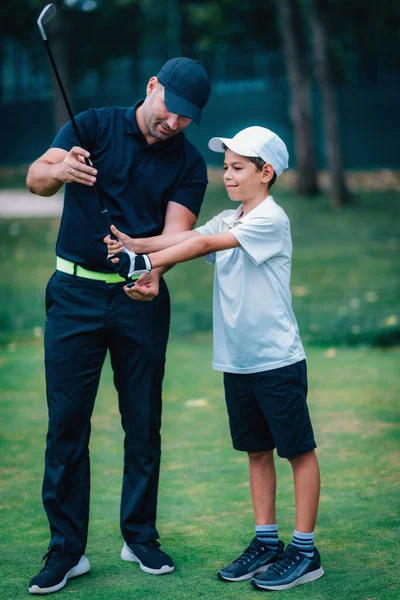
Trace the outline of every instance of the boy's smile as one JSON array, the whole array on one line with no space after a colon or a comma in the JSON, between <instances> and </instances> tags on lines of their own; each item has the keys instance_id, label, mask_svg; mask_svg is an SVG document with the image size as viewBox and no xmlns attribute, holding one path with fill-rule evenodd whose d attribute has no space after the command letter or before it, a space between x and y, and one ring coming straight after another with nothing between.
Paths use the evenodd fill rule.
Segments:
<instances>
[{"instance_id":1,"label":"boy's smile","mask_svg":"<svg viewBox=\"0 0 400 600\"><path fill-rule=\"evenodd\" d=\"M243 202L244 208L244 212L247 212L263 201L268 194L268 182L270 178L266 176L265 169L261 170L257 169L256 165L247 158L239 155L228 148L225 151L224 172L224 183L228 194L231 200Z\"/></svg>"}]
</instances>

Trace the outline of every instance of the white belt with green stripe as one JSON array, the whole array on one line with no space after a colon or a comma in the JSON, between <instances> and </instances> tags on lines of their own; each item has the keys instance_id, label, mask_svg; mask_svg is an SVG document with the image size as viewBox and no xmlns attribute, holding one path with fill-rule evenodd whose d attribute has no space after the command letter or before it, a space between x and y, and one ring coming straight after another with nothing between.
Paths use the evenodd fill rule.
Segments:
<instances>
[{"instance_id":1,"label":"white belt with green stripe","mask_svg":"<svg viewBox=\"0 0 400 600\"><path fill-rule=\"evenodd\" d=\"M62 272L84 278L93 280L102 281L106 283L111 284L122 282L126 282L124 278L117 273L104 273L88 270L72 262L57 256L56 265L56 269ZM138 276L134 276L131 280L135 280L139 278Z\"/></svg>"}]
</instances>

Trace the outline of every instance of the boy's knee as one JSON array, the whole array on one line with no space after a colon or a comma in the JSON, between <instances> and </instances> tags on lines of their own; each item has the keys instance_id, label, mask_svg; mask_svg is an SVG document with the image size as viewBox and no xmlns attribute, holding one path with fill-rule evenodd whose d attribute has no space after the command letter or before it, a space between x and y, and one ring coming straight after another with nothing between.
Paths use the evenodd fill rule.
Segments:
<instances>
[{"instance_id":1,"label":"boy's knee","mask_svg":"<svg viewBox=\"0 0 400 600\"><path fill-rule=\"evenodd\" d=\"M249 459L250 461L254 461L271 460L273 457L273 450L267 450L269 451L249 452L248 453Z\"/></svg>"},{"instance_id":2,"label":"boy's knee","mask_svg":"<svg viewBox=\"0 0 400 600\"><path fill-rule=\"evenodd\" d=\"M310 450L310 451L291 457L287 459L291 464L293 466L304 464L310 461L315 461L316 459L316 454L315 449Z\"/></svg>"}]
</instances>

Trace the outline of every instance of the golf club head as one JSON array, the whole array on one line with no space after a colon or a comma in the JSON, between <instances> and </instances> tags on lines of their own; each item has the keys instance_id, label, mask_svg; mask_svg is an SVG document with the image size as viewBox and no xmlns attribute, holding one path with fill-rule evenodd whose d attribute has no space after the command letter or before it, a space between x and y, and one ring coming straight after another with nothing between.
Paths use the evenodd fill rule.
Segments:
<instances>
[{"instance_id":1,"label":"golf club head","mask_svg":"<svg viewBox=\"0 0 400 600\"><path fill-rule=\"evenodd\" d=\"M37 23L39 29L42 37L43 41L47 40L47 36L44 27L44 25L51 21L55 17L56 13L56 5L52 3L45 6L45 7L40 14Z\"/></svg>"}]
</instances>

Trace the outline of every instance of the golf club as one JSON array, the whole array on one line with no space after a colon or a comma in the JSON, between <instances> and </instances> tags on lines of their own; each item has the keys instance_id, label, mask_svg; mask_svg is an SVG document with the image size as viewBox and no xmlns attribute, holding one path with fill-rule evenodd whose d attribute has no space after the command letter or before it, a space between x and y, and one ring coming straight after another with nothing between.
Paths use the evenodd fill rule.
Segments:
<instances>
[{"instance_id":1,"label":"golf club","mask_svg":"<svg viewBox=\"0 0 400 600\"><path fill-rule=\"evenodd\" d=\"M72 109L67 96L53 56L44 26L52 20L56 14L56 5L52 3L45 6L41 12L37 21L37 24L48 55L55 75L61 92L63 97L66 108L77 138L80 147L86 149L78 130ZM113 265L114 269L128 282L134 285L131 278L127 277L130 267L130 259L126 251L119 254L119 262ZM100 206L102 214L104 215L110 229L111 223L107 208L95 185L92 186ZM91 163L88 158L85 158L85 162L89 167Z\"/></svg>"}]
</instances>

